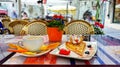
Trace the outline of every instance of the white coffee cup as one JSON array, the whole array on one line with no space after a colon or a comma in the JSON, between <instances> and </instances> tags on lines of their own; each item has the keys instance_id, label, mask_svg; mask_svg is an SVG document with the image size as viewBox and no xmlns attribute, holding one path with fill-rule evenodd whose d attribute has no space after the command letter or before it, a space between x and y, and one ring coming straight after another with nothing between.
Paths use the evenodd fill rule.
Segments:
<instances>
[{"instance_id":1,"label":"white coffee cup","mask_svg":"<svg viewBox=\"0 0 120 67\"><path fill-rule=\"evenodd\" d=\"M22 43L23 47L30 51L39 51L39 50L42 44L43 46L44 43L43 38L40 36L24 36L23 39Z\"/></svg>"}]
</instances>

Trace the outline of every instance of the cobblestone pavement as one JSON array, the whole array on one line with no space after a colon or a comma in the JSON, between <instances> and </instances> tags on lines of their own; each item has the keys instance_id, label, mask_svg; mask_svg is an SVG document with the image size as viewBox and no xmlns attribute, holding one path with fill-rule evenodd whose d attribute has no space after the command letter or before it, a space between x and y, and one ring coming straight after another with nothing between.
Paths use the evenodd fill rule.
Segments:
<instances>
[{"instance_id":1,"label":"cobblestone pavement","mask_svg":"<svg viewBox=\"0 0 120 67\"><path fill-rule=\"evenodd\" d=\"M113 37L117 39L120 39L120 30L118 29L113 28L109 27L105 27L103 30L105 34L111 37Z\"/></svg>"}]
</instances>

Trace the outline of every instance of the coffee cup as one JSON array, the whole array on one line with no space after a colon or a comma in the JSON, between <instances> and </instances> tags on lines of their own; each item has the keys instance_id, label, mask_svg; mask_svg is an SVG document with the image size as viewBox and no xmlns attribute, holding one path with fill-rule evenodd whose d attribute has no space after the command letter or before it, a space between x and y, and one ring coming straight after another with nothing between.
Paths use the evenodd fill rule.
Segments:
<instances>
[{"instance_id":1,"label":"coffee cup","mask_svg":"<svg viewBox=\"0 0 120 67\"><path fill-rule=\"evenodd\" d=\"M40 46L44 44L43 38L40 36L24 36L23 39L22 43L22 47L23 47L29 51L39 51L39 48L42 47Z\"/></svg>"}]
</instances>

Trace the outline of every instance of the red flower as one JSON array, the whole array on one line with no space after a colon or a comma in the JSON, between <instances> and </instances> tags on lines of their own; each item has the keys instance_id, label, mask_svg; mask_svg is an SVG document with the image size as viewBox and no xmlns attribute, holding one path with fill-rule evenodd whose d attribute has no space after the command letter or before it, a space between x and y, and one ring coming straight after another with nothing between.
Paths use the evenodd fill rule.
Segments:
<instances>
[{"instance_id":1,"label":"red flower","mask_svg":"<svg viewBox=\"0 0 120 67\"><path fill-rule=\"evenodd\" d=\"M56 13L53 17L53 19L62 19L65 18L61 15L56 15Z\"/></svg>"},{"instance_id":2,"label":"red flower","mask_svg":"<svg viewBox=\"0 0 120 67\"><path fill-rule=\"evenodd\" d=\"M96 23L93 25L98 26L101 28L104 28L104 25L99 22L94 22Z\"/></svg>"},{"instance_id":3,"label":"red flower","mask_svg":"<svg viewBox=\"0 0 120 67\"><path fill-rule=\"evenodd\" d=\"M104 28L104 25L100 23L99 26L100 28Z\"/></svg>"},{"instance_id":4,"label":"red flower","mask_svg":"<svg viewBox=\"0 0 120 67\"><path fill-rule=\"evenodd\" d=\"M97 26L98 25L99 27L99 22L95 22L95 26Z\"/></svg>"},{"instance_id":5,"label":"red flower","mask_svg":"<svg viewBox=\"0 0 120 67\"><path fill-rule=\"evenodd\" d=\"M63 19L64 17L61 15L58 16L59 19Z\"/></svg>"},{"instance_id":6,"label":"red flower","mask_svg":"<svg viewBox=\"0 0 120 67\"><path fill-rule=\"evenodd\" d=\"M59 17L55 14L53 17L53 19L55 19Z\"/></svg>"}]
</instances>

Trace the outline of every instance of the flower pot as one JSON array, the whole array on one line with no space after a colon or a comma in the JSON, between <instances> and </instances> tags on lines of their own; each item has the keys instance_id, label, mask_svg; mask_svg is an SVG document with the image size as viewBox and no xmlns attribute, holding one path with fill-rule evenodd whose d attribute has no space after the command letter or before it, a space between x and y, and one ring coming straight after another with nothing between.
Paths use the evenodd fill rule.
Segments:
<instances>
[{"instance_id":1,"label":"flower pot","mask_svg":"<svg viewBox=\"0 0 120 67\"><path fill-rule=\"evenodd\" d=\"M47 30L48 35L50 43L51 42L59 42L63 39L62 38L63 31L58 29L59 28L53 27L48 27Z\"/></svg>"}]
</instances>

